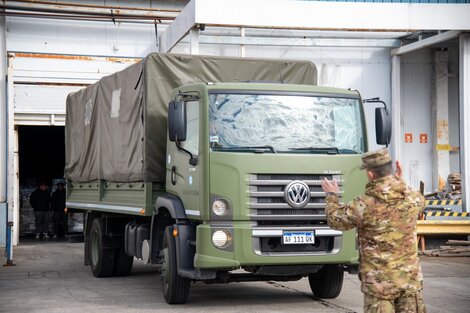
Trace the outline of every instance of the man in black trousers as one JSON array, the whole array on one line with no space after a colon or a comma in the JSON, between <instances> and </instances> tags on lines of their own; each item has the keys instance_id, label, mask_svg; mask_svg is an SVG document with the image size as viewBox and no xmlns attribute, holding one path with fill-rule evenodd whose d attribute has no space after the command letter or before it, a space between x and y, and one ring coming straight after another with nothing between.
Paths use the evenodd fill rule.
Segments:
<instances>
[{"instance_id":1,"label":"man in black trousers","mask_svg":"<svg viewBox=\"0 0 470 313\"><path fill-rule=\"evenodd\" d=\"M51 197L49 191L47 190L47 186L45 182L41 182L38 188L31 194L30 198L30 202L35 212L36 238L36 239L40 239L41 233L43 236L43 238L48 239L49 223L49 216Z\"/></svg>"},{"instance_id":2,"label":"man in black trousers","mask_svg":"<svg viewBox=\"0 0 470 313\"><path fill-rule=\"evenodd\" d=\"M62 182L57 183L57 190L53 193L52 197L51 206L53 217L52 216L54 227L54 238L57 238L59 236L66 235L67 233L68 224L67 215L64 211L65 207L65 202L66 196L64 186Z\"/></svg>"}]
</instances>

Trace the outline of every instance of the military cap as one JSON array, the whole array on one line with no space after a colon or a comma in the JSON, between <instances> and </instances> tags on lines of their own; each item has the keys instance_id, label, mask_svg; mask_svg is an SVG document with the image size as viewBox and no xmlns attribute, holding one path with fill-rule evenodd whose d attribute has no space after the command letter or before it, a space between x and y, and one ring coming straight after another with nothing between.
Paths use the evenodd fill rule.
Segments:
<instances>
[{"instance_id":1,"label":"military cap","mask_svg":"<svg viewBox=\"0 0 470 313\"><path fill-rule=\"evenodd\" d=\"M374 151L371 151L364 154L363 154L362 159L363 165L362 163L361 169L372 168L382 165L386 164L392 161L389 151L385 148Z\"/></svg>"}]
</instances>

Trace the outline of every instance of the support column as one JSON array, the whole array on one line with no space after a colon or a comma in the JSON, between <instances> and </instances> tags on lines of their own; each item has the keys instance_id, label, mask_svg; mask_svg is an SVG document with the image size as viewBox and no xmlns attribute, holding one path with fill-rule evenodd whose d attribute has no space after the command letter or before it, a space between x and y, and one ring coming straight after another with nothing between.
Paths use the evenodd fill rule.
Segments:
<instances>
[{"instance_id":1,"label":"support column","mask_svg":"<svg viewBox=\"0 0 470 313\"><path fill-rule=\"evenodd\" d=\"M189 43L190 49L189 53L191 54L195 54L195 55L199 54L199 28L195 27L191 29L189 33Z\"/></svg>"},{"instance_id":2,"label":"support column","mask_svg":"<svg viewBox=\"0 0 470 313\"><path fill-rule=\"evenodd\" d=\"M1 15L0 20L0 246L6 246L7 212L8 208L7 197L7 156L8 152L7 147L7 130L8 120L6 96L6 54L5 31L5 17Z\"/></svg>"},{"instance_id":3,"label":"support column","mask_svg":"<svg viewBox=\"0 0 470 313\"><path fill-rule=\"evenodd\" d=\"M469 212L470 201L468 201L470 194L470 168L470 89L470 33L465 33L460 35L459 66L459 89L460 127L460 157L462 176L462 185L463 207L464 211Z\"/></svg>"},{"instance_id":4,"label":"support column","mask_svg":"<svg viewBox=\"0 0 470 313\"><path fill-rule=\"evenodd\" d=\"M12 198L13 200L10 206L13 211L13 216L9 220L13 221L12 234L12 245L17 246L19 242L19 236L20 214L20 199L19 176L19 142L18 127L14 125L13 136L13 151L11 152L13 155L13 171L9 174L12 178L13 182L13 187L12 185L13 193Z\"/></svg>"},{"instance_id":5,"label":"support column","mask_svg":"<svg viewBox=\"0 0 470 313\"><path fill-rule=\"evenodd\" d=\"M7 245L6 249L7 265L13 265L13 246L17 245L19 236L18 228L19 214L19 197L17 188L18 182L18 175L15 162L16 160L15 156L17 153L17 139L18 139L14 124L13 83L13 58L8 58L7 67L6 84L8 120L7 139L8 143L7 168L7 196L8 206L7 239Z\"/></svg>"},{"instance_id":6,"label":"support column","mask_svg":"<svg viewBox=\"0 0 470 313\"><path fill-rule=\"evenodd\" d=\"M394 161L398 160L402 161L402 146L403 128L403 124L401 104L401 59L400 55L393 55L391 64L392 68L391 79L391 108L392 126L391 149L392 157Z\"/></svg>"},{"instance_id":7,"label":"support column","mask_svg":"<svg viewBox=\"0 0 470 313\"><path fill-rule=\"evenodd\" d=\"M435 51L434 78L432 100L433 121L434 130L433 141L436 151L433 158L433 165L434 189L440 189L444 188L450 169L450 158L449 153L450 149L449 142L449 124L448 85L448 51Z\"/></svg>"}]
</instances>

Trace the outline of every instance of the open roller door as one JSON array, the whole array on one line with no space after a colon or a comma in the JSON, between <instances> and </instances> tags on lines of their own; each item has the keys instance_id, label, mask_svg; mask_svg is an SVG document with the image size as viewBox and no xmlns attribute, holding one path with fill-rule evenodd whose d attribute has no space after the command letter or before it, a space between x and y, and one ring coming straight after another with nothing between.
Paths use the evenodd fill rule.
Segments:
<instances>
[{"instance_id":1,"label":"open roller door","mask_svg":"<svg viewBox=\"0 0 470 313\"><path fill-rule=\"evenodd\" d=\"M10 186L14 186L9 192L9 202L13 204L12 210L13 232L13 245L18 244L20 236L30 236L35 232L34 213L29 202L29 196L41 181L46 182L52 192L58 180L63 178L63 173L65 161L65 103L67 95L93 83L102 77L118 71L139 60L114 58L65 55L35 54L25 53L8 53L8 87L10 116L9 121L9 176Z\"/></svg>"}]
</instances>

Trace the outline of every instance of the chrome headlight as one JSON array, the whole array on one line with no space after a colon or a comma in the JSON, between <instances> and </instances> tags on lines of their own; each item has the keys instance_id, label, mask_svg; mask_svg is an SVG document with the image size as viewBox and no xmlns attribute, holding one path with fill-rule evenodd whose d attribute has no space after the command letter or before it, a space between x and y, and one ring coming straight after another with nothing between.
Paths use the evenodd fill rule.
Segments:
<instances>
[{"instance_id":1,"label":"chrome headlight","mask_svg":"<svg viewBox=\"0 0 470 313\"><path fill-rule=\"evenodd\" d=\"M212 204L212 209L213 213L217 216L223 216L227 214L229 210L229 205L227 201L222 199L216 199Z\"/></svg>"},{"instance_id":2,"label":"chrome headlight","mask_svg":"<svg viewBox=\"0 0 470 313\"><path fill-rule=\"evenodd\" d=\"M232 235L229 230L222 229L220 229L213 232L212 237L212 242L215 247L220 248L225 248L231 245L233 240Z\"/></svg>"}]
</instances>

